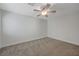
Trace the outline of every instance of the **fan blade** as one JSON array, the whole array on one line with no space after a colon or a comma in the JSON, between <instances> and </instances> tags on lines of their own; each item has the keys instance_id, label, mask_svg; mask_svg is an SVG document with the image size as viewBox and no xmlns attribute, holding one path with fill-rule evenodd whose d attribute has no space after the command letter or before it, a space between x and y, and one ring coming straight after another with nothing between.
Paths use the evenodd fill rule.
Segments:
<instances>
[{"instance_id":1,"label":"fan blade","mask_svg":"<svg viewBox=\"0 0 79 59\"><path fill-rule=\"evenodd\" d=\"M56 13L56 10L52 10L54 11L48 11L51 13Z\"/></svg>"},{"instance_id":2,"label":"fan blade","mask_svg":"<svg viewBox=\"0 0 79 59\"><path fill-rule=\"evenodd\" d=\"M48 15L45 15L45 17L48 17Z\"/></svg>"},{"instance_id":3,"label":"fan blade","mask_svg":"<svg viewBox=\"0 0 79 59\"><path fill-rule=\"evenodd\" d=\"M39 11L41 10L35 9L32 11Z\"/></svg>"},{"instance_id":4,"label":"fan blade","mask_svg":"<svg viewBox=\"0 0 79 59\"><path fill-rule=\"evenodd\" d=\"M42 15L40 14L36 15L38 16Z\"/></svg>"},{"instance_id":5,"label":"fan blade","mask_svg":"<svg viewBox=\"0 0 79 59\"><path fill-rule=\"evenodd\" d=\"M42 10L47 10L50 6L51 5L47 3L45 6L43 6Z\"/></svg>"},{"instance_id":6,"label":"fan blade","mask_svg":"<svg viewBox=\"0 0 79 59\"><path fill-rule=\"evenodd\" d=\"M28 3L28 5L34 6L36 4L34 3Z\"/></svg>"},{"instance_id":7,"label":"fan blade","mask_svg":"<svg viewBox=\"0 0 79 59\"><path fill-rule=\"evenodd\" d=\"M54 11L49 11L52 13L56 13L56 10L52 10Z\"/></svg>"},{"instance_id":8,"label":"fan blade","mask_svg":"<svg viewBox=\"0 0 79 59\"><path fill-rule=\"evenodd\" d=\"M48 3L45 5L48 7L52 6Z\"/></svg>"}]
</instances>

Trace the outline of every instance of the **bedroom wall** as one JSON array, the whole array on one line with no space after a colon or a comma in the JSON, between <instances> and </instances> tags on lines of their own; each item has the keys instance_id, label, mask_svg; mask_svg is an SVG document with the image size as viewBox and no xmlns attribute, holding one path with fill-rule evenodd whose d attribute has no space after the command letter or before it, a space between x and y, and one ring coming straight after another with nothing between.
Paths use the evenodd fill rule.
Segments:
<instances>
[{"instance_id":1,"label":"bedroom wall","mask_svg":"<svg viewBox=\"0 0 79 59\"><path fill-rule=\"evenodd\" d=\"M0 11L0 49L1 47L1 9Z\"/></svg>"},{"instance_id":2,"label":"bedroom wall","mask_svg":"<svg viewBox=\"0 0 79 59\"><path fill-rule=\"evenodd\" d=\"M2 47L8 46L11 45L20 43L29 41L41 38L46 37L47 33L47 29L46 31L47 27L47 21L43 19L37 19L29 16L14 14L16 13L6 12L8 11L3 11L3 17L2 15L3 25L3 34Z\"/></svg>"},{"instance_id":3,"label":"bedroom wall","mask_svg":"<svg viewBox=\"0 0 79 59\"><path fill-rule=\"evenodd\" d=\"M68 12L61 14L62 13L61 11L59 15L56 14L52 16L53 17L49 19L48 22L48 37L53 38L67 42L74 44L79 45L79 13L78 12L74 12L70 13L72 12L66 13ZM63 11L64 11L64 10L63 9Z\"/></svg>"}]
</instances>

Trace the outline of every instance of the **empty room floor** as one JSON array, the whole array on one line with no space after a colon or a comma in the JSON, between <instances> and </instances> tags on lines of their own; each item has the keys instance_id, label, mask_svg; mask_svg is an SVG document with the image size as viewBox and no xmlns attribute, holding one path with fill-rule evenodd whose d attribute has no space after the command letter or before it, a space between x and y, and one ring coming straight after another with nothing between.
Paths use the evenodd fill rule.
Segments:
<instances>
[{"instance_id":1,"label":"empty room floor","mask_svg":"<svg viewBox=\"0 0 79 59\"><path fill-rule=\"evenodd\" d=\"M3 48L0 50L0 55L3 56L79 56L79 46L74 45L72 44L57 40L46 37L44 38L42 38L40 39L27 42L15 45Z\"/></svg>"}]
</instances>

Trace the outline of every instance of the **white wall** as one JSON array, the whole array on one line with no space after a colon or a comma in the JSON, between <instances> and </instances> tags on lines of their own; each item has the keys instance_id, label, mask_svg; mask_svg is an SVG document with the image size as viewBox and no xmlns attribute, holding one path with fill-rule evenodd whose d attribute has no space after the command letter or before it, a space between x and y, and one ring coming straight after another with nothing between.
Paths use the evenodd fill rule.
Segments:
<instances>
[{"instance_id":1,"label":"white wall","mask_svg":"<svg viewBox=\"0 0 79 59\"><path fill-rule=\"evenodd\" d=\"M57 14L53 15L53 17L48 20L48 37L54 38L60 40L64 41L75 44L79 45L79 13L78 12L66 13L60 14L64 11L60 12L60 13L58 16Z\"/></svg>"},{"instance_id":2,"label":"white wall","mask_svg":"<svg viewBox=\"0 0 79 59\"><path fill-rule=\"evenodd\" d=\"M0 12L0 49L1 47L1 10Z\"/></svg>"},{"instance_id":3,"label":"white wall","mask_svg":"<svg viewBox=\"0 0 79 59\"><path fill-rule=\"evenodd\" d=\"M36 19L32 17L28 16L20 15L14 13L2 11L4 12L2 17L3 23L3 34L4 36L2 41L2 45L3 47L15 44L24 42L33 40L38 39L44 37L46 37L47 32L46 34L47 31L46 29L47 29L46 25L47 27L46 23L47 25L47 21L43 19Z\"/></svg>"}]
</instances>

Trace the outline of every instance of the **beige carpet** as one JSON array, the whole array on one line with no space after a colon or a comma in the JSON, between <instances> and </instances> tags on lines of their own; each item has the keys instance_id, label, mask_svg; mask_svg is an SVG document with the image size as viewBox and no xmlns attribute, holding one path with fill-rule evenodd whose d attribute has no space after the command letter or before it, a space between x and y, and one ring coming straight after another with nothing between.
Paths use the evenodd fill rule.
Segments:
<instances>
[{"instance_id":1,"label":"beige carpet","mask_svg":"<svg viewBox=\"0 0 79 59\"><path fill-rule=\"evenodd\" d=\"M47 38L44 38L32 41L19 44L16 45L3 48L0 50L0 55L5 56L70 56L74 55L75 56L79 56L79 46L74 45L67 43L57 40L49 38L45 37Z\"/></svg>"}]
</instances>

